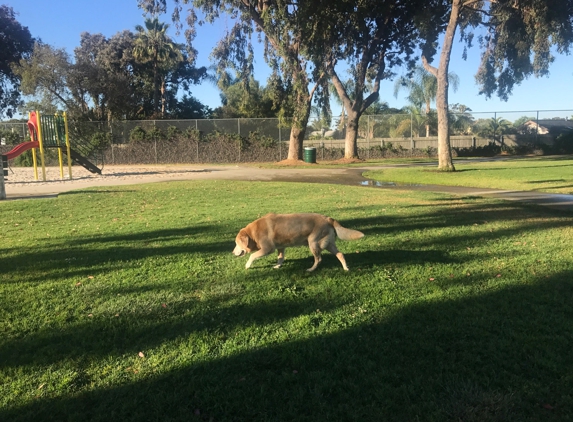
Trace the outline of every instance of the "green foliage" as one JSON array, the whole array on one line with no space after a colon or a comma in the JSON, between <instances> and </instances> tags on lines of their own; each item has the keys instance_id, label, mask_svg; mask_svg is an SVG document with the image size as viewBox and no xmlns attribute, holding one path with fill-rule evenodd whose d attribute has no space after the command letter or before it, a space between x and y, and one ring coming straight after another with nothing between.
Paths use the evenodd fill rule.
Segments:
<instances>
[{"instance_id":1,"label":"green foliage","mask_svg":"<svg viewBox=\"0 0 573 422\"><path fill-rule=\"evenodd\" d=\"M0 26L1 30L0 43L0 116L5 115L12 117L17 110L20 103L20 80L15 68L21 60L29 56L33 49L34 40L31 35L27 27L21 25L16 19L17 15L12 7L5 5L0 5Z\"/></svg>"},{"instance_id":2,"label":"green foliage","mask_svg":"<svg viewBox=\"0 0 573 422\"><path fill-rule=\"evenodd\" d=\"M24 142L24 138L22 137L20 133L11 130L5 129L0 129L0 139L4 145L16 145L20 143Z\"/></svg>"},{"instance_id":3,"label":"green foliage","mask_svg":"<svg viewBox=\"0 0 573 422\"><path fill-rule=\"evenodd\" d=\"M182 131L176 126L168 126L167 131L167 139L172 141L175 140L176 140L182 136Z\"/></svg>"},{"instance_id":4,"label":"green foliage","mask_svg":"<svg viewBox=\"0 0 573 422\"><path fill-rule=\"evenodd\" d=\"M569 133L563 133L557 136L554 142L553 148L552 148L555 153L560 154L573 154L573 133Z\"/></svg>"},{"instance_id":5,"label":"green foliage","mask_svg":"<svg viewBox=\"0 0 573 422\"><path fill-rule=\"evenodd\" d=\"M146 134L146 138L150 141L162 141L167 139L167 135L160 128L156 126L153 126L152 128L148 130Z\"/></svg>"},{"instance_id":6,"label":"green foliage","mask_svg":"<svg viewBox=\"0 0 573 422\"><path fill-rule=\"evenodd\" d=\"M266 148L274 148L278 145L278 141L271 137L264 135L257 131L249 132L248 139L248 144L256 144L262 146Z\"/></svg>"},{"instance_id":7,"label":"green foliage","mask_svg":"<svg viewBox=\"0 0 573 422\"><path fill-rule=\"evenodd\" d=\"M199 141L202 139L202 135L201 131L200 131L195 128L188 127L185 131L184 134L187 139L195 141Z\"/></svg>"},{"instance_id":8,"label":"green foliage","mask_svg":"<svg viewBox=\"0 0 573 422\"><path fill-rule=\"evenodd\" d=\"M148 139L146 130L142 127L140 126L136 126L135 128L130 131L130 133L129 138L131 143L137 143L146 141Z\"/></svg>"},{"instance_id":9,"label":"green foliage","mask_svg":"<svg viewBox=\"0 0 573 422\"><path fill-rule=\"evenodd\" d=\"M106 149L110 147L112 142L113 137L111 133L107 132L97 132L92 135L90 143L94 150L101 151Z\"/></svg>"},{"instance_id":10,"label":"green foliage","mask_svg":"<svg viewBox=\"0 0 573 422\"><path fill-rule=\"evenodd\" d=\"M479 146L472 148L463 148L457 147L451 148L456 151L457 156L462 157L492 157L497 155L501 153L501 146L494 143L495 142L491 142L487 144L489 145Z\"/></svg>"}]
</instances>

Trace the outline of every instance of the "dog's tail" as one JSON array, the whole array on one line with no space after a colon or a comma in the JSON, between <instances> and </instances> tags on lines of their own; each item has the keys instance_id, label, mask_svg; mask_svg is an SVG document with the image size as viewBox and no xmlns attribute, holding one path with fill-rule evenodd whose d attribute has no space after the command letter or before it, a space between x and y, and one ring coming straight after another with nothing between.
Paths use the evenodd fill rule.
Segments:
<instances>
[{"instance_id":1,"label":"dog's tail","mask_svg":"<svg viewBox=\"0 0 573 422\"><path fill-rule=\"evenodd\" d=\"M328 218L329 223L334 227L338 238L342 240L357 240L365 236L362 232L356 230L350 229L344 227L339 223L335 220L329 217Z\"/></svg>"}]
</instances>

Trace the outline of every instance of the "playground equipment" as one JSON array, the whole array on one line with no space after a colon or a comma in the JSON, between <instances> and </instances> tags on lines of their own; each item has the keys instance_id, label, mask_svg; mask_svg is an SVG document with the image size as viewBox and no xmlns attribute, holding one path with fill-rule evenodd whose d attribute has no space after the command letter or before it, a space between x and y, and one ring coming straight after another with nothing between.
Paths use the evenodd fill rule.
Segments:
<instances>
[{"instance_id":1,"label":"playground equipment","mask_svg":"<svg viewBox=\"0 0 573 422\"><path fill-rule=\"evenodd\" d=\"M63 180L64 177L63 154L67 155L68 175L69 179L72 179L72 169L71 160L81 165L92 173L101 174L101 169L95 165L85 157L86 153L90 151L89 145L78 140L74 142L73 147L70 141L69 136L67 116L65 112L60 115L42 115L37 111L29 112L29 119L27 123L30 134L30 141L25 142L15 146L12 150L2 156L6 160L15 158L24 152L31 149L32 153L35 180L38 180L38 173L36 149L39 149L43 181L46 181L45 158L45 148L57 148L60 170L60 175ZM84 154L79 152L84 150Z\"/></svg>"}]
</instances>

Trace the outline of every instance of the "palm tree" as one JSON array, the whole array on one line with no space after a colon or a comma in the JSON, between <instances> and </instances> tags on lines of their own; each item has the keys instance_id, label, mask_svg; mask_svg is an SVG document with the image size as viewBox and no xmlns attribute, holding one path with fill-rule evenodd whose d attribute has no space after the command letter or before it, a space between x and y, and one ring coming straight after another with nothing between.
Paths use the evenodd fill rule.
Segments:
<instances>
[{"instance_id":1,"label":"palm tree","mask_svg":"<svg viewBox=\"0 0 573 422\"><path fill-rule=\"evenodd\" d=\"M482 129L479 133L479 135L491 138L496 142L504 143L501 140L503 134L507 133L512 126L509 121L501 117L492 117Z\"/></svg>"},{"instance_id":2,"label":"palm tree","mask_svg":"<svg viewBox=\"0 0 573 422\"><path fill-rule=\"evenodd\" d=\"M153 74L153 85L154 89L153 96L154 111L158 113L160 102L160 92L164 103L165 97L165 75L174 63L180 62L183 58L179 47L166 33L169 25L158 21L157 17L151 18L147 18L144 23L145 28L140 25L136 26L137 35L133 52L135 59L142 63L151 63Z\"/></svg>"},{"instance_id":3,"label":"palm tree","mask_svg":"<svg viewBox=\"0 0 573 422\"><path fill-rule=\"evenodd\" d=\"M431 103L436 100L437 90L437 80L435 76L430 73L421 66L417 66L414 71L412 78L407 78L403 76L396 80L394 88L394 96L397 98L400 89L404 87L409 90L409 94L407 98L409 102L421 110L425 105L425 112L428 116L431 111ZM459 77L454 73L449 73L448 76L452 89L456 92L459 85ZM430 136L430 125L426 123L426 137Z\"/></svg>"}]
</instances>

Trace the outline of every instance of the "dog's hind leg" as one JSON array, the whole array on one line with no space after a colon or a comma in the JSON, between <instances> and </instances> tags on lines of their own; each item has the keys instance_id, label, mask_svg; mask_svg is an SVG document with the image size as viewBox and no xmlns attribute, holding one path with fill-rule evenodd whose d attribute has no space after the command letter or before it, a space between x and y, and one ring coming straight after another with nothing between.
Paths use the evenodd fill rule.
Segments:
<instances>
[{"instance_id":1,"label":"dog's hind leg","mask_svg":"<svg viewBox=\"0 0 573 422\"><path fill-rule=\"evenodd\" d=\"M344 255L337 248L335 244L329 244L326 248L329 252L336 256L341 263L345 271L349 271L349 269L346 263Z\"/></svg>"},{"instance_id":2,"label":"dog's hind leg","mask_svg":"<svg viewBox=\"0 0 573 422\"><path fill-rule=\"evenodd\" d=\"M278 257L277 264L273 268L277 269L281 267L284 261L285 257L285 249L283 248L281 249L277 249L278 253Z\"/></svg>"},{"instance_id":3,"label":"dog's hind leg","mask_svg":"<svg viewBox=\"0 0 573 422\"><path fill-rule=\"evenodd\" d=\"M306 271L311 272L315 270L321 261L321 251L322 251L318 243L310 243L309 241L309 247L314 257L314 265Z\"/></svg>"}]
</instances>

